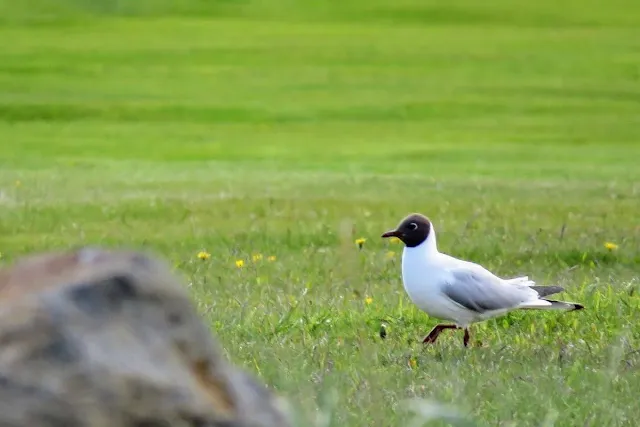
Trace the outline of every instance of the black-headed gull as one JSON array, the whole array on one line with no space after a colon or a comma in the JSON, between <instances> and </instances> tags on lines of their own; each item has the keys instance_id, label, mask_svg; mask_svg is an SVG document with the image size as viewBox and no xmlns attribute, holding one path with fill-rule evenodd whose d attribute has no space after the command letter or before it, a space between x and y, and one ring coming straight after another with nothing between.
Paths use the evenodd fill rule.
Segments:
<instances>
[{"instance_id":1,"label":"black-headed gull","mask_svg":"<svg viewBox=\"0 0 640 427\"><path fill-rule=\"evenodd\" d=\"M431 317L453 322L453 324L437 324L424 339L422 343L433 343L444 329L464 329L464 345L467 346L470 338L468 327L472 324L505 314L515 309L552 309L573 311L583 309L583 305L575 303L552 300L543 297L564 291L561 286L538 286L526 276L509 279L500 278L478 264L458 259L438 251L434 227L428 218L420 214L411 214L402 220L396 229L383 233L382 238L397 237L405 244L402 256L402 276L404 287L412 302Z\"/></svg>"}]
</instances>

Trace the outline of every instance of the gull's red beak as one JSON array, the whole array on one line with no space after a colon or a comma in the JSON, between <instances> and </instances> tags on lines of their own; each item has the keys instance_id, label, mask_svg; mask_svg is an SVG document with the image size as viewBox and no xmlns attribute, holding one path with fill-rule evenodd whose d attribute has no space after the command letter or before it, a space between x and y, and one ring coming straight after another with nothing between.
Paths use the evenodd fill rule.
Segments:
<instances>
[{"instance_id":1,"label":"gull's red beak","mask_svg":"<svg viewBox=\"0 0 640 427\"><path fill-rule=\"evenodd\" d=\"M398 238L402 236L402 234L400 231L396 230L390 230L381 235L382 238L397 237L399 237Z\"/></svg>"}]
</instances>

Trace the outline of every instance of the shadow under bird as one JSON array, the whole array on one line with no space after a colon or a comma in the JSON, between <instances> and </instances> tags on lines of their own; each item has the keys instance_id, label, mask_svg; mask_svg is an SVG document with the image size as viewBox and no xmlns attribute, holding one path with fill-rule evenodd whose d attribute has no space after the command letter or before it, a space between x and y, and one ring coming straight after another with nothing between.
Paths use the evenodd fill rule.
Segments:
<instances>
[{"instance_id":1,"label":"shadow under bird","mask_svg":"<svg viewBox=\"0 0 640 427\"><path fill-rule=\"evenodd\" d=\"M469 325L503 315L511 311L520 309L559 310L571 311L584 309L582 304L553 300L545 297L564 291L561 286L538 286L526 276L509 279L500 278L478 264L458 259L438 251L435 230L430 220L423 215L417 213L406 216L395 229L384 233L381 237L386 238L395 237L401 240L405 245L402 256L402 278L405 289L412 302L431 317L449 321L454 323L436 325L424 339L422 343L434 343L444 329L464 329L464 346L468 346L470 337Z\"/></svg>"}]
</instances>

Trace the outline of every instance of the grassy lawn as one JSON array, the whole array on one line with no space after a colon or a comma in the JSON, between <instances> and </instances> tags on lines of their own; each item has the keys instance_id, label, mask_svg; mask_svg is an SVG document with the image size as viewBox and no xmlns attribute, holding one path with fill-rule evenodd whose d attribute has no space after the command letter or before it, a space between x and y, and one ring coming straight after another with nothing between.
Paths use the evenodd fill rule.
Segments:
<instances>
[{"instance_id":1,"label":"grassy lawn","mask_svg":"<svg viewBox=\"0 0 640 427\"><path fill-rule=\"evenodd\" d=\"M421 398L449 405L480 426L634 426L640 416L640 299L637 275L640 264L640 4L628 1L578 3L546 0L521 7L502 0L481 7L470 1L456 0L445 6L417 0L298 4L291 2L166 2L140 1L135 8L108 1L0 2L0 262L7 263L24 253L87 244L144 248L166 257L185 277L198 307L231 358L293 401L311 426L319 410L333 417L320 426L405 426L414 415L405 409L407 399ZM560 284L568 290L559 298L584 303L587 309L576 313L521 311L477 326L471 331L484 346L463 349L461 332L445 333L435 346L424 347L419 340L436 322L410 304L399 277L402 247L379 237L412 210L432 218L441 251L480 263L504 277L528 275L540 284ZM196 258L200 250L212 254L208 261ZM382 322L387 326L387 338L378 337ZM606 241L619 245L616 251L605 249ZM362 250L353 242L365 237Z\"/></svg>"}]
</instances>

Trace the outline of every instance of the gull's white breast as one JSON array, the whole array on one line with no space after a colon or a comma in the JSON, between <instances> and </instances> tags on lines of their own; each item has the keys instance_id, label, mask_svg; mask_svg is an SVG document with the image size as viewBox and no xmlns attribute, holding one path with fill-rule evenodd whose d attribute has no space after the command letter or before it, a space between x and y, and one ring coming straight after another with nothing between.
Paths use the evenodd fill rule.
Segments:
<instances>
[{"instance_id":1,"label":"gull's white breast","mask_svg":"<svg viewBox=\"0 0 640 427\"><path fill-rule=\"evenodd\" d=\"M453 301L442 292L442 285L451 279L447 265L451 262L446 255L438 253L432 254L428 257L417 248L404 248L402 259L402 276L404 288L412 302L431 317L454 322L460 326L465 326L474 320L476 314Z\"/></svg>"}]
</instances>

